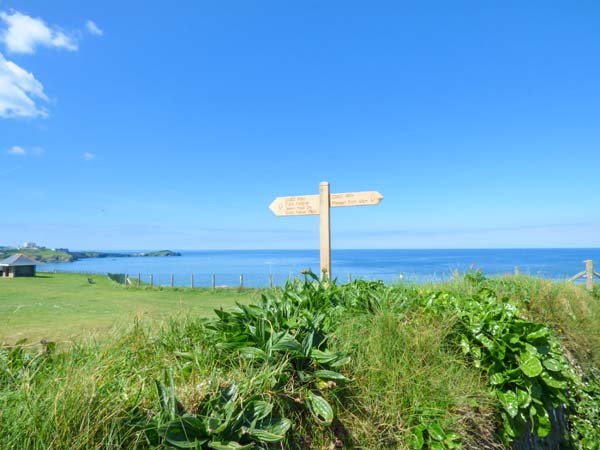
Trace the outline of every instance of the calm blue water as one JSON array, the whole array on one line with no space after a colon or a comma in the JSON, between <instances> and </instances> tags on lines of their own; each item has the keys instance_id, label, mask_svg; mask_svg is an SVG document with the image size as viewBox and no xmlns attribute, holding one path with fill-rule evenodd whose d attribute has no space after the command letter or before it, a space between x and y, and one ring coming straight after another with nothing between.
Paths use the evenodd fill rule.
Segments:
<instances>
[{"instance_id":1,"label":"calm blue water","mask_svg":"<svg viewBox=\"0 0 600 450\"><path fill-rule=\"evenodd\" d=\"M472 265L488 275L496 275L513 272L516 265L522 273L554 279L566 279L583 270L583 259L593 259L600 267L600 248L588 249L515 249L451 250L332 250L332 274L345 282L351 272L353 279L381 279L387 282L399 280L401 273L406 280L418 283L450 279L454 271L466 272ZM228 250L224 251L181 251L181 257L135 257L86 259L70 263L47 264L39 267L40 271L86 272L95 273L127 273L131 276L141 274L143 281L149 281L151 273L156 285L169 285L173 273L176 285L189 286L193 272L195 286L210 286L211 274L215 274L217 285L238 286L240 273L244 275L244 285L254 287L269 286L269 272L272 272L275 285L282 285L288 278L298 276L301 270L307 268L319 273L319 250Z\"/></svg>"}]
</instances>

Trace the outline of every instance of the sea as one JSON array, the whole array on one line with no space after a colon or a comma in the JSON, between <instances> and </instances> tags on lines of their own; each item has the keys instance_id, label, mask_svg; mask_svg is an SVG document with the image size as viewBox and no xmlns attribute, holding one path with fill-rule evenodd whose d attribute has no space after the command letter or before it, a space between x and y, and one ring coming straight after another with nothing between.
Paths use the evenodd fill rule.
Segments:
<instances>
[{"instance_id":1,"label":"sea","mask_svg":"<svg viewBox=\"0 0 600 450\"><path fill-rule=\"evenodd\" d=\"M388 283L403 281L419 284L449 280L470 270L481 270L485 276L497 276L515 273L516 266L521 274L557 280L565 280L584 270L584 260L595 260L600 267L600 248L574 249L463 249L419 250L387 249L365 250L332 250L332 276L342 283L351 279L382 280ZM116 257L83 259L68 263L52 263L39 266L37 271L52 272L73 272L95 274L127 274L131 278L138 277L144 282L159 285L191 286L200 287L210 287L214 276L216 286L236 287L240 285L240 276L244 287L268 287L272 279L273 285L280 286L290 279L303 277L302 271L307 269L319 273L319 250L179 250L181 257ZM147 251L137 249L121 251L127 253Z\"/></svg>"}]
</instances>

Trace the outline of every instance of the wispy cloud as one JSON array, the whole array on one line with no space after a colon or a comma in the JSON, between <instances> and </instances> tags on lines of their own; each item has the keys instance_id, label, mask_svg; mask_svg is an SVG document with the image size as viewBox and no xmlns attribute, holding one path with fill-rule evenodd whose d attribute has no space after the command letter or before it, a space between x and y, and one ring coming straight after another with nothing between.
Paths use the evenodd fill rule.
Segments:
<instances>
[{"instance_id":1,"label":"wispy cloud","mask_svg":"<svg viewBox=\"0 0 600 450\"><path fill-rule=\"evenodd\" d=\"M72 36L70 36L55 26L49 26L40 18L34 18L18 12L8 13L4 12L0 12L0 20L4 22L7 26L6 30L0 35L0 39L5 45L9 52L18 53L33 54L38 46L74 51L78 49L78 45L76 39Z\"/></svg>"},{"instance_id":2,"label":"wispy cloud","mask_svg":"<svg viewBox=\"0 0 600 450\"><path fill-rule=\"evenodd\" d=\"M97 156L93 153L89 152L84 152L82 155L83 159L88 160L92 160Z\"/></svg>"},{"instance_id":3,"label":"wispy cloud","mask_svg":"<svg viewBox=\"0 0 600 450\"><path fill-rule=\"evenodd\" d=\"M44 148L38 146L27 149L27 148L21 146L15 145L8 149L5 153L12 155L22 155L20 156L29 155L33 155L38 157L43 155L45 152Z\"/></svg>"},{"instance_id":4,"label":"wispy cloud","mask_svg":"<svg viewBox=\"0 0 600 450\"><path fill-rule=\"evenodd\" d=\"M6 153L13 155L26 155L27 153L27 151L22 147L18 146L14 146L10 148L9 148Z\"/></svg>"},{"instance_id":5,"label":"wispy cloud","mask_svg":"<svg viewBox=\"0 0 600 450\"><path fill-rule=\"evenodd\" d=\"M86 23L86 27L88 32L93 35L100 36L104 35L103 34L103 30L98 27L96 23L89 19Z\"/></svg>"},{"instance_id":6,"label":"wispy cloud","mask_svg":"<svg viewBox=\"0 0 600 450\"><path fill-rule=\"evenodd\" d=\"M5 175L9 173L13 172L20 169L22 167L20 166L16 166L4 170L0 170L0 175Z\"/></svg>"},{"instance_id":7,"label":"wispy cloud","mask_svg":"<svg viewBox=\"0 0 600 450\"><path fill-rule=\"evenodd\" d=\"M37 105L35 99L49 101L44 92L43 85L33 75L11 61L6 60L0 52L0 117L29 117L46 116L47 112L44 108Z\"/></svg>"}]
</instances>

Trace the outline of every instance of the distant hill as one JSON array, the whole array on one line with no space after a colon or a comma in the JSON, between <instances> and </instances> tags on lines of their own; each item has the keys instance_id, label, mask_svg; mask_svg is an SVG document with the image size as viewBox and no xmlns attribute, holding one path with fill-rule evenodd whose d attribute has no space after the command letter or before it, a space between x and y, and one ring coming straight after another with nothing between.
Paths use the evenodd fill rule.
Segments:
<instances>
[{"instance_id":1,"label":"distant hill","mask_svg":"<svg viewBox=\"0 0 600 450\"><path fill-rule=\"evenodd\" d=\"M0 260L17 253L21 253L37 261L46 263L59 262L71 262L76 260L89 258L124 257L146 257L157 256L161 257L176 256L181 256L180 253L169 250L165 250L137 253L127 253L105 252L89 251L73 252L66 250L54 250L42 247L40 248L27 248L21 249L10 247L0 246Z\"/></svg>"}]
</instances>

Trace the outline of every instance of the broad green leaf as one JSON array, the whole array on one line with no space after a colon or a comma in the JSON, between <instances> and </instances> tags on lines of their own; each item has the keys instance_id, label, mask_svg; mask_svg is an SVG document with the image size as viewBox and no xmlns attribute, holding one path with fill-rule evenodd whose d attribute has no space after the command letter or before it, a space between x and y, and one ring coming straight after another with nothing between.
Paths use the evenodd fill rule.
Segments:
<instances>
[{"instance_id":1,"label":"broad green leaf","mask_svg":"<svg viewBox=\"0 0 600 450\"><path fill-rule=\"evenodd\" d=\"M538 355L538 351L537 348L529 343L525 343L525 353L530 355L532 356L536 356ZM523 356L522 354L521 357Z\"/></svg>"},{"instance_id":2,"label":"broad green leaf","mask_svg":"<svg viewBox=\"0 0 600 450\"><path fill-rule=\"evenodd\" d=\"M524 408L528 407L531 402L531 397L528 391L516 388L516 392L518 403L520 408Z\"/></svg>"},{"instance_id":3,"label":"broad green leaf","mask_svg":"<svg viewBox=\"0 0 600 450\"><path fill-rule=\"evenodd\" d=\"M280 441L284 439L286 433L291 426L291 420L284 418L280 418L263 426L249 429L248 432L251 436L258 440L271 443Z\"/></svg>"},{"instance_id":4,"label":"broad green leaf","mask_svg":"<svg viewBox=\"0 0 600 450\"><path fill-rule=\"evenodd\" d=\"M328 380L341 382L349 380L345 377L345 376L337 372L332 371L328 370L317 370L312 374L316 377L324 380Z\"/></svg>"},{"instance_id":5,"label":"broad green leaf","mask_svg":"<svg viewBox=\"0 0 600 450\"><path fill-rule=\"evenodd\" d=\"M537 426L535 429L537 435L542 438L547 437L551 430L551 422L548 413L545 408L536 408L538 413L537 422Z\"/></svg>"},{"instance_id":6,"label":"broad green leaf","mask_svg":"<svg viewBox=\"0 0 600 450\"><path fill-rule=\"evenodd\" d=\"M335 353L327 351L323 351L313 348L311 351L310 356L316 361L321 364L328 365L332 367L338 367L346 364L350 362L350 357L340 352Z\"/></svg>"},{"instance_id":7,"label":"broad green leaf","mask_svg":"<svg viewBox=\"0 0 600 450\"><path fill-rule=\"evenodd\" d=\"M158 428L157 432L167 443L178 448L196 448L198 447L207 441L206 434L201 432L202 425L199 420L188 416L185 421L179 419L169 423L165 424Z\"/></svg>"},{"instance_id":8,"label":"broad green leaf","mask_svg":"<svg viewBox=\"0 0 600 450\"><path fill-rule=\"evenodd\" d=\"M427 426L427 430L429 435L435 440L439 441L443 441L445 438L445 434L443 429L439 423L435 422Z\"/></svg>"},{"instance_id":9,"label":"broad green leaf","mask_svg":"<svg viewBox=\"0 0 600 450\"><path fill-rule=\"evenodd\" d=\"M273 433L283 435L290 429L292 423L289 419L285 418L279 418L269 422L265 429Z\"/></svg>"},{"instance_id":10,"label":"broad green leaf","mask_svg":"<svg viewBox=\"0 0 600 450\"><path fill-rule=\"evenodd\" d=\"M250 413L253 421L258 421L263 419L268 416L271 412L273 408L272 404L266 401L260 400L253 400L248 406L248 410Z\"/></svg>"},{"instance_id":11,"label":"broad green leaf","mask_svg":"<svg viewBox=\"0 0 600 450\"><path fill-rule=\"evenodd\" d=\"M261 349L254 347L244 347L239 349L239 353L240 357L248 359L254 359L258 361L265 361L268 359L268 355Z\"/></svg>"},{"instance_id":12,"label":"broad green leaf","mask_svg":"<svg viewBox=\"0 0 600 450\"><path fill-rule=\"evenodd\" d=\"M521 361L520 368L525 375L529 377L535 377L539 376L542 372L542 366L540 361L536 356L529 354L522 354L521 357L522 357Z\"/></svg>"},{"instance_id":13,"label":"broad green leaf","mask_svg":"<svg viewBox=\"0 0 600 450\"><path fill-rule=\"evenodd\" d=\"M529 341L531 341L548 336L548 329L544 327L540 329L527 335L526 338Z\"/></svg>"},{"instance_id":14,"label":"broad green leaf","mask_svg":"<svg viewBox=\"0 0 600 450\"><path fill-rule=\"evenodd\" d=\"M413 430L412 441L412 445L414 450L419 450L423 448L425 442L424 440L423 431L425 430L425 426L424 425L420 425Z\"/></svg>"},{"instance_id":15,"label":"broad green leaf","mask_svg":"<svg viewBox=\"0 0 600 450\"><path fill-rule=\"evenodd\" d=\"M506 377L501 373L500 372L493 374L490 378L490 384L493 385L499 385L503 383L506 379Z\"/></svg>"},{"instance_id":16,"label":"broad green leaf","mask_svg":"<svg viewBox=\"0 0 600 450\"><path fill-rule=\"evenodd\" d=\"M321 396L309 391L307 396L306 403L309 410L313 415L318 420L325 423L330 423L334 418L333 411L329 403Z\"/></svg>"},{"instance_id":17,"label":"broad green leaf","mask_svg":"<svg viewBox=\"0 0 600 450\"><path fill-rule=\"evenodd\" d=\"M565 389L567 386L567 382L562 380L559 380L555 378L549 373L545 371L543 371L540 376L546 385L559 389Z\"/></svg>"},{"instance_id":18,"label":"broad green leaf","mask_svg":"<svg viewBox=\"0 0 600 450\"><path fill-rule=\"evenodd\" d=\"M562 371L563 367L563 364L557 360L552 358L547 358L549 359L544 359L542 362L545 368L551 371L558 372Z\"/></svg>"},{"instance_id":19,"label":"broad green leaf","mask_svg":"<svg viewBox=\"0 0 600 450\"><path fill-rule=\"evenodd\" d=\"M287 333L285 333L280 337L276 341L272 346L272 350L277 351L286 351L292 353L296 353L303 354L303 350L301 345L294 337Z\"/></svg>"},{"instance_id":20,"label":"broad green leaf","mask_svg":"<svg viewBox=\"0 0 600 450\"><path fill-rule=\"evenodd\" d=\"M255 448L254 444L241 445L237 442L233 441L225 442L217 441L213 441L208 443L209 447L216 450L243 450Z\"/></svg>"},{"instance_id":21,"label":"broad green leaf","mask_svg":"<svg viewBox=\"0 0 600 450\"><path fill-rule=\"evenodd\" d=\"M509 391L503 392L496 392L497 396L504 408L511 418L513 418L517 415L519 408L519 402L517 396L514 391Z\"/></svg>"}]
</instances>

